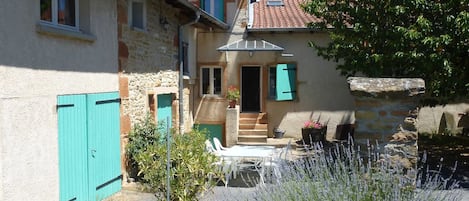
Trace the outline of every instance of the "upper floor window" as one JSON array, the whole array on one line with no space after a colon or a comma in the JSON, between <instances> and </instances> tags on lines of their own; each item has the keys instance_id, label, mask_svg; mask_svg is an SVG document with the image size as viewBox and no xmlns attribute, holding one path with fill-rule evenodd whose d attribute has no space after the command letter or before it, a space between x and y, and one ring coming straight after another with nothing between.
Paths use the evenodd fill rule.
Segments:
<instances>
[{"instance_id":1,"label":"upper floor window","mask_svg":"<svg viewBox=\"0 0 469 201\"><path fill-rule=\"evenodd\" d=\"M79 10L79 0L40 0L40 17L41 21L48 23L54 26L58 26L64 28L78 30Z\"/></svg>"},{"instance_id":2,"label":"upper floor window","mask_svg":"<svg viewBox=\"0 0 469 201\"><path fill-rule=\"evenodd\" d=\"M146 5L145 0L130 0L129 3L129 17L130 27L139 29L141 30L145 30L146 24Z\"/></svg>"},{"instance_id":3,"label":"upper floor window","mask_svg":"<svg viewBox=\"0 0 469 201\"><path fill-rule=\"evenodd\" d=\"M205 95L221 95L222 81L222 68L220 67L202 67L201 69L200 90L201 90L200 94Z\"/></svg>"}]
</instances>

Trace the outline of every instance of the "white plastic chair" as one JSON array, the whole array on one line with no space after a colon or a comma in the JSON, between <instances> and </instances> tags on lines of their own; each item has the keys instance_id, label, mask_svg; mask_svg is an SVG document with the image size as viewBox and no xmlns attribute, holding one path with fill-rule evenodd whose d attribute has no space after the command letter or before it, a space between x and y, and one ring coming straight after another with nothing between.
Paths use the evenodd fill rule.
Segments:
<instances>
[{"instance_id":1,"label":"white plastic chair","mask_svg":"<svg viewBox=\"0 0 469 201\"><path fill-rule=\"evenodd\" d=\"M222 151L230 149L222 146L224 145L222 145L220 140L218 138L214 137L213 139L214 145L215 143L215 149L218 151Z\"/></svg>"},{"instance_id":2,"label":"white plastic chair","mask_svg":"<svg viewBox=\"0 0 469 201\"><path fill-rule=\"evenodd\" d=\"M230 160L228 160L222 157L219 157L219 160L213 163L215 165L221 169L225 176L225 182L224 180L225 186L226 188L230 179L232 174L236 174L236 169L234 166L234 162ZM211 142L207 139L205 142L205 147L208 152L213 154L217 156L220 156L220 152L215 148L213 146Z\"/></svg>"},{"instance_id":3,"label":"white plastic chair","mask_svg":"<svg viewBox=\"0 0 469 201\"><path fill-rule=\"evenodd\" d=\"M280 170L282 165L284 164L287 159L289 152L291 148L291 140L290 140L285 148L278 149L277 153L274 153L274 154L270 161L265 161L263 165L265 166L263 167L269 170L264 173L266 173L270 174L271 170L273 170L273 173L278 184L281 177L281 172Z\"/></svg>"}]
</instances>

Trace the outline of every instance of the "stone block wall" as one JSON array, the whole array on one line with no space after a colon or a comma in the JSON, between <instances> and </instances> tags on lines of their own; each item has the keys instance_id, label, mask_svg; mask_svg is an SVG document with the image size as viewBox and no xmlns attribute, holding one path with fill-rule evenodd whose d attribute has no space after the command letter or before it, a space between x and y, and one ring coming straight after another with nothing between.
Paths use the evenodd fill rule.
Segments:
<instances>
[{"instance_id":1,"label":"stone block wall","mask_svg":"<svg viewBox=\"0 0 469 201\"><path fill-rule=\"evenodd\" d=\"M149 110L148 94L174 94L173 107L173 126L178 129L179 117L178 111L179 103L178 88L179 84L178 59L178 40L179 10L162 1L146 1L146 26L144 30L135 29L129 26L128 9L128 1L124 0L118 0L118 18L119 60L119 80L120 92L122 100L121 111L121 121L122 127L121 131L125 136L134 124L144 119ZM190 90L185 88L184 93L184 99L189 100ZM163 26L159 21L164 18L169 24L169 26ZM189 114L189 104L184 104L185 114Z\"/></svg>"},{"instance_id":2,"label":"stone block wall","mask_svg":"<svg viewBox=\"0 0 469 201\"><path fill-rule=\"evenodd\" d=\"M350 89L355 101L355 114L356 122L355 134L358 140L364 139L375 140L382 142L388 141L392 135L406 127L406 118L415 115L415 110L419 103L419 97L424 93L425 85L423 79L405 79L383 78L372 78L352 77L347 80L350 85Z\"/></svg>"},{"instance_id":3,"label":"stone block wall","mask_svg":"<svg viewBox=\"0 0 469 201\"><path fill-rule=\"evenodd\" d=\"M413 178L416 178L416 167L418 155L417 144L417 117L418 113L419 97L424 94L425 82L421 79L372 78L350 77L348 81L352 95L354 96L356 109L355 114L356 127L355 132L355 142L363 147L367 146L369 140L373 145L377 140L381 153L381 157L385 160L389 160L391 164L408 169L407 173Z\"/></svg>"}]
</instances>

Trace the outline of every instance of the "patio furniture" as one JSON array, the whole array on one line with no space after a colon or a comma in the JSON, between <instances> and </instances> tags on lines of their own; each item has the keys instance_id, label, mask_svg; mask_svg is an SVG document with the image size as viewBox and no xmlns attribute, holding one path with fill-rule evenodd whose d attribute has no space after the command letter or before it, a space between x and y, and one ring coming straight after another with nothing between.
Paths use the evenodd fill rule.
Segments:
<instances>
[{"instance_id":1,"label":"patio furniture","mask_svg":"<svg viewBox=\"0 0 469 201\"><path fill-rule=\"evenodd\" d=\"M275 147L271 146L250 146L236 145L226 150L219 152L222 158L235 162L232 166L236 166L235 170L243 168L250 167L256 170L260 177L260 183L264 185L264 175L265 171L264 164L268 161L272 160L273 152L274 154ZM254 161L251 163L244 163L248 160Z\"/></svg>"}]
</instances>

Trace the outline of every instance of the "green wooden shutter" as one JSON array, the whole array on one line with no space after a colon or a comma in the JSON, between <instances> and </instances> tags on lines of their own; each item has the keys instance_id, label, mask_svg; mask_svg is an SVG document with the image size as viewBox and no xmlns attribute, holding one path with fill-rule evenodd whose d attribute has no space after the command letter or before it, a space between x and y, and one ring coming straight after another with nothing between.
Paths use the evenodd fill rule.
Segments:
<instances>
[{"instance_id":1,"label":"green wooden shutter","mask_svg":"<svg viewBox=\"0 0 469 201\"><path fill-rule=\"evenodd\" d=\"M157 117L158 125L160 130L160 134L165 136L168 126L167 128L168 125L170 130L172 127L172 95L170 94L160 94L158 95L157 96ZM168 120L169 117L169 122Z\"/></svg>"},{"instance_id":2,"label":"green wooden shutter","mask_svg":"<svg viewBox=\"0 0 469 201\"><path fill-rule=\"evenodd\" d=\"M58 96L57 104L58 122L58 137L59 161L60 201L79 200L88 200L88 170L87 131L87 126L86 117L87 113L86 108L86 95L69 95L65 96Z\"/></svg>"},{"instance_id":3,"label":"green wooden shutter","mask_svg":"<svg viewBox=\"0 0 469 201\"><path fill-rule=\"evenodd\" d=\"M296 68L295 64L278 64L276 68L276 99L277 101L281 101L294 100L296 97Z\"/></svg>"},{"instance_id":4,"label":"green wooden shutter","mask_svg":"<svg viewBox=\"0 0 469 201\"><path fill-rule=\"evenodd\" d=\"M119 107L120 101L118 92L110 92L108 93L89 94L87 97L88 115L89 157L90 162L89 164L90 172L89 176L90 184L91 200L101 200L111 195L116 192L120 191L122 182L120 152L120 112Z\"/></svg>"}]
</instances>

